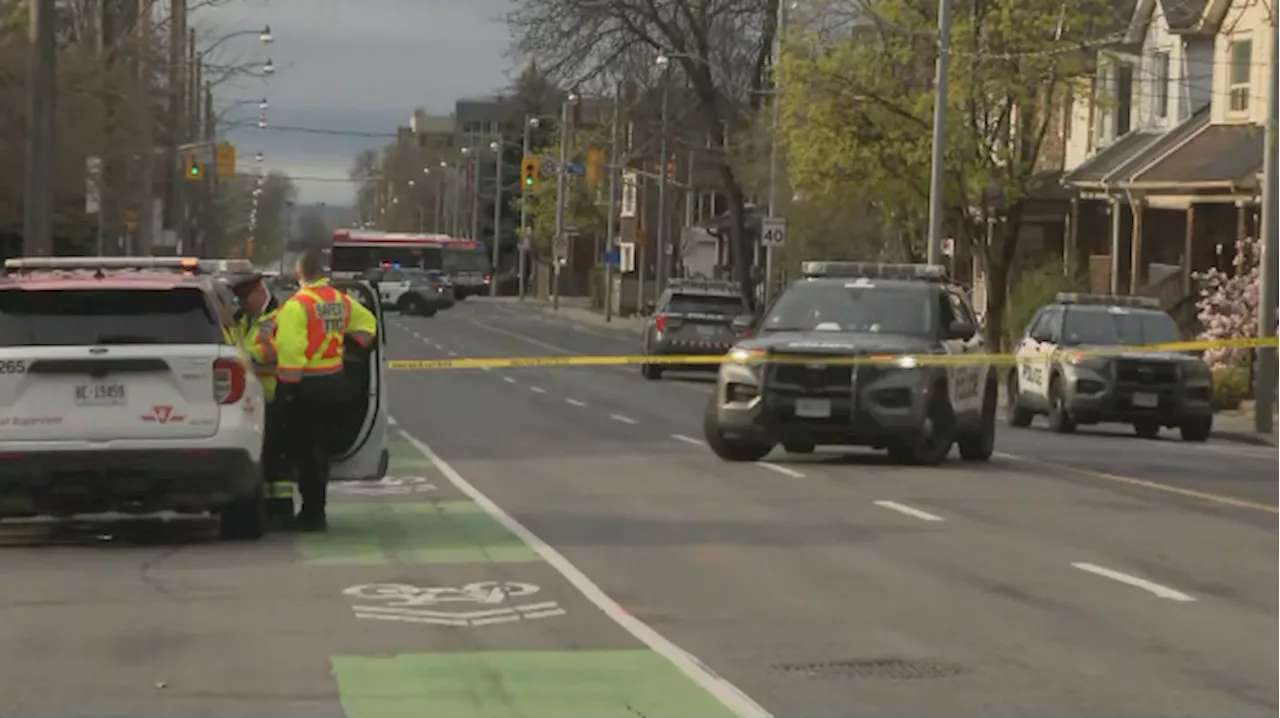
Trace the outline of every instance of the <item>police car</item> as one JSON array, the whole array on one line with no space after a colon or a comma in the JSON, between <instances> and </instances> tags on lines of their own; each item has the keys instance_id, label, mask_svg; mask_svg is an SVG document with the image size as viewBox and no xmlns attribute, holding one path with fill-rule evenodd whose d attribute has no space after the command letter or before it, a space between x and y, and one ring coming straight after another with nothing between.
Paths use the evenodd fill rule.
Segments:
<instances>
[{"instance_id":1,"label":"police car","mask_svg":"<svg viewBox=\"0 0 1280 718\"><path fill-rule=\"evenodd\" d=\"M735 319L749 312L740 295L740 285L736 282L676 279L669 282L668 287L656 302L647 304L642 311L648 315L644 331L642 350L643 356L698 355L723 356L737 339L733 325ZM664 367L675 369L699 369L713 365L676 366L654 363L641 365L642 376L653 381L661 378Z\"/></svg>"},{"instance_id":2,"label":"police car","mask_svg":"<svg viewBox=\"0 0 1280 718\"><path fill-rule=\"evenodd\" d=\"M261 455L265 414L264 393L245 356L235 343L233 297L193 259L163 258L33 258L7 260L0 284L0 444L0 519L39 516L66 517L97 514L216 513L223 538L256 539L263 534Z\"/></svg>"},{"instance_id":3,"label":"police car","mask_svg":"<svg viewBox=\"0 0 1280 718\"><path fill-rule=\"evenodd\" d=\"M433 273L426 270L391 268L372 268L359 274L359 278L368 283L376 289L381 303L406 315L434 316L438 311L452 307L456 302L453 283L438 272Z\"/></svg>"},{"instance_id":4,"label":"police car","mask_svg":"<svg viewBox=\"0 0 1280 718\"><path fill-rule=\"evenodd\" d=\"M735 345L720 368L717 385L705 414L704 431L708 444L720 458L730 461L757 461L780 445L789 453L810 454L817 445L863 445L886 449L895 462L936 466L947 457L953 444L958 444L962 460L987 461L993 452L999 383L993 368L982 359L986 349L970 304L961 289L947 282L941 266L844 262L804 262L803 278L790 284L759 322L740 318L734 327L751 335ZM976 355L974 362L963 361L966 354Z\"/></svg>"},{"instance_id":5,"label":"police car","mask_svg":"<svg viewBox=\"0 0 1280 718\"><path fill-rule=\"evenodd\" d=\"M1036 414L1046 414L1051 430L1061 433L1073 432L1077 425L1110 422L1131 423L1139 437L1155 438L1162 427L1178 427L1184 440L1203 443L1212 431L1212 376L1206 363L1198 356L1182 352L1140 348L1179 342L1182 336L1174 320L1162 310L1156 298L1064 293L1034 315L1015 353L1016 368L1007 378L1008 419L1012 426L1028 427Z\"/></svg>"}]
</instances>

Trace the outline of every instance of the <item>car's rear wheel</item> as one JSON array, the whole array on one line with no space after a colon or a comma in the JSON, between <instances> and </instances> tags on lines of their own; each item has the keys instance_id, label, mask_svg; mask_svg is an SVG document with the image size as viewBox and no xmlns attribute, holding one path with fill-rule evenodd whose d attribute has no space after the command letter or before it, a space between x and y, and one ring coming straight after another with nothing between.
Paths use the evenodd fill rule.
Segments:
<instances>
[{"instance_id":1,"label":"car's rear wheel","mask_svg":"<svg viewBox=\"0 0 1280 718\"><path fill-rule=\"evenodd\" d=\"M996 428L996 413L998 401L998 389L995 380L989 380L985 391L981 413L981 418L977 430L963 435L958 439L957 443L960 455L963 461L980 462L989 461L994 451Z\"/></svg>"},{"instance_id":2,"label":"car's rear wheel","mask_svg":"<svg viewBox=\"0 0 1280 718\"><path fill-rule=\"evenodd\" d=\"M1191 419L1181 424L1180 429L1181 437L1183 441L1194 442L1198 443L1207 441L1212 433L1212 416L1206 416L1202 418Z\"/></svg>"},{"instance_id":3,"label":"car's rear wheel","mask_svg":"<svg viewBox=\"0 0 1280 718\"><path fill-rule=\"evenodd\" d=\"M219 538L229 541L249 541L261 539L265 533L267 521L266 504L262 488L260 485L253 494L235 500L223 507L219 515Z\"/></svg>"},{"instance_id":4,"label":"car's rear wheel","mask_svg":"<svg viewBox=\"0 0 1280 718\"><path fill-rule=\"evenodd\" d=\"M660 365L654 364L641 364L641 372L643 377L649 380L657 380L661 379L663 369Z\"/></svg>"},{"instance_id":5,"label":"car's rear wheel","mask_svg":"<svg viewBox=\"0 0 1280 718\"><path fill-rule=\"evenodd\" d=\"M1010 372L1007 389L1007 415L1008 423L1014 427L1024 428L1030 426L1035 415L1031 410L1021 406L1019 388L1015 368Z\"/></svg>"}]
</instances>

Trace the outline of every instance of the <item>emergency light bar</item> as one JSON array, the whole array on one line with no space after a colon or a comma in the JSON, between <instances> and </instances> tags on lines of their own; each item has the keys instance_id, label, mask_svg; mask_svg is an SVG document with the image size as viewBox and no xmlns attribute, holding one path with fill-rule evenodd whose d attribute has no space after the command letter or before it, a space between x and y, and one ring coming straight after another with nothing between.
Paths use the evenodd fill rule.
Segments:
<instances>
[{"instance_id":1,"label":"emergency light bar","mask_svg":"<svg viewBox=\"0 0 1280 718\"><path fill-rule=\"evenodd\" d=\"M1162 309L1159 300L1153 297L1119 295L1089 294L1069 292L1056 294L1056 302L1060 304L1121 307L1148 309Z\"/></svg>"},{"instance_id":2,"label":"emergency light bar","mask_svg":"<svg viewBox=\"0 0 1280 718\"><path fill-rule=\"evenodd\" d=\"M946 279L946 268L939 265L896 263L853 262L843 261L807 261L802 263L802 275L807 278L857 278L942 281Z\"/></svg>"},{"instance_id":3,"label":"emergency light bar","mask_svg":"<svg viewBox=\"0 0 1280 718\"><path fill-rule=\"evenodd\" d=\"M201 261L197 258L159 257L26 257L5 260L5 269L15 271L43 270L47 271L129 269L159 269L168 268L184 270L198 269Z\"/></svg>"},{"instance_id":4,"label":"emergency light bar","mask_svg":"<svg viewBox=\"0 0 1280 718\"><path fill-rule=\"evenodd\" d=\"M252 261L245 259L221 259L217 260L201 260L197 267L203 272L214 274L247 274L253 272L253 266Z\"/></svg>"},{"instance_id":5,"label":"emergency light bar","mask_svg":"<svg viewBox=\"0 0 1280 718\"><path fill-rule=\"evenodd\" d=\"M741 286L739 282L723 280L691 279L680 278L668 280L668 286L674 290L689 290L722 291L728 293L737 293L741 291Z\"/></svg>"}]
</instances>

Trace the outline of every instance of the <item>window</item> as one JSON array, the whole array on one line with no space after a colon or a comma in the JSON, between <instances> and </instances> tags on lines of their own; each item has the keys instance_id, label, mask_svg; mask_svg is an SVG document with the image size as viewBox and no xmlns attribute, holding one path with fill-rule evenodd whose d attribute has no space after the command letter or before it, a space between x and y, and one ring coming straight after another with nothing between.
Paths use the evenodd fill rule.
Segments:
<instances>
[{"instance_id":1,"label":"window","mask_svg":"<svg viewBox=\"0 0 1280 718\"><path fill-rule=\"evenodd\" d=\"M1232 42L1229 49L1230 56L1229 63L1229 112L1248 112L1251 87L1252 43L1250 39Z\"/></svg>"},{"instance_id":2,"label":"window","mask_svg":"<svg viewBox=\"0 0 1280 718\"><path fill-rule=\"evenodd\" d=\"M1167 118L1169 113L1169 89L1171 64L1169 52L1156 52L1152 59L1152 87L1153 113L1154 117L1161 119Z\"/></svg>"},{"instance_id":3,"label":"window","mask_svg":"<svg viewBox=\"0 0 1280 718\"><path fill-rule=\"evenodd\" d=\"M222 342L222 337L205 292L195 288L155 289L105 289L39 290L30 291L18 289L0 291L0 346L70 346L136 344L216 344Z\"/></svg>"},{"instance_id":4,"label":"window","mask_svg":"<svg viewBox=\"0 0 1280 718\"><path fill-rule=\"evenodd\" d=\"M716 315L731 318L748 313L741 298L736 296L704 294L672 294L664 310L668 313L679 314L703 314Z\"/></svg>"},{"instance_id":5,"label":"window","mask_svg":"<svg viewBox=\"0 0 1280 718\"><path fill-rule=\"evenodd\" d=\"M935 316L940 312L939 302L950 310L950 304L939 298L934 287L905 284L890 284L879 286L837 282L819 281L794 285L781 295L770 310L763 324L764 331L836 331L898 334L922 337L931 336L936 332Z\"/></svg>"},{"instance_id":6,"label":"window","mask_svg":"<svg viewBox=\"0 0 1280 718\"><path fill-rule=\"evenodd\" d=\"M1176 342L1181 340L1180 332L1175 322L1166 314L1150 311L1137 311L1113 307L1091 308L1070 308L1066 313L1063 328L1064 344L1068 346L1092 345L1097 346L1134 346Z\"/></svg>"},{"instance_id":7,"label":"window","mask_svg":"<svg viewBox=\"0 0 1280 718\"><path fill-rule=\"evenodd\" d=\"M1119 137L1128 133L1131 128L1133 96L1133 66L1129 64L1121 64L1118 69L1115 89L1116 115L1116 123L1115 136Z\"/></svg>"}]
</instances>

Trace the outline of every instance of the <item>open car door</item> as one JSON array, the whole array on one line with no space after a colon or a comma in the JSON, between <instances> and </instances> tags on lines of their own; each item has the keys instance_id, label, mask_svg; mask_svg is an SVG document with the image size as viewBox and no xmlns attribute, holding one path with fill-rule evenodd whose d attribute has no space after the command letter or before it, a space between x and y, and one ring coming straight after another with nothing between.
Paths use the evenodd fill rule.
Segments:
<instances>
[{"instance_id":1,"label":"open car door","mask_svg":"<svg viewBox=\"0 0 1280 718\"><path fill-rule=\"evenodd\" d=\"M346 347L344 372L353 389L347 407L342 411L339 425L332 436L330 481L378 480L385 476L389 461L385 358L386 332L379 294L368 282L353 280L333 280L332 285L373 311L377 319L378 335L370 352L351 346Z\"/></svg>"}]
</instances>

